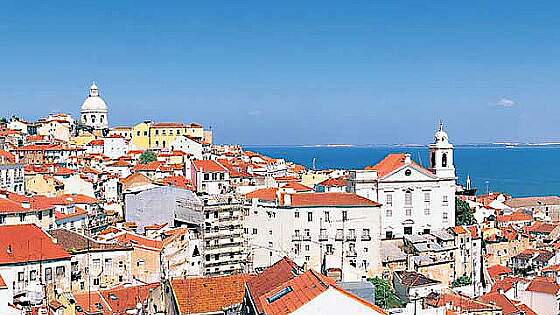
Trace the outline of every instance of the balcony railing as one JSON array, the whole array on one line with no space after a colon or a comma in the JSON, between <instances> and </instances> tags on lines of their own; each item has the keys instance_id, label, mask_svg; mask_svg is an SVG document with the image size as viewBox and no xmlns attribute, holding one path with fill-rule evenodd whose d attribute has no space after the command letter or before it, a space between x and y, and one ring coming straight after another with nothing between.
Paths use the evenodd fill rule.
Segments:
<instances>
[{"instance_id":1,"label":"balcony railing","mask_svg":"<svg viewBox=\"0 0 560 315\"><path fill-rule=\"evenodd\" d=\"M325 233L320 233L319 237L319 241L328 241L328 235Z\"/></svg>"},{"instance_id":2,"label":"balcony railing","mask_svg":"<svg viewBox=\"0 0 560 315\"><path fill-rule=\"evenodd\" d=\"M369 241L371 240L371 236L369 235L362 235L361 238L362 241Z\"/></svg>"},{"instance_id":3,"label":"balcony railing","mask_svg":"<svg viewBox=\"0 0 560 315\"><path fill-rule=\"evenodd\" d=\"M337 233L335 236L335 240L337 241L341 241L344 240L344 237L342 233Z\"/></svg>"},{"instance_id":4,"label":"balcony railing","mask_svg":"<svg viewBox=\"0 0 560 315\"><path fill-rule=\"evenodd\" d=\"M346 253L347 257L356 257L357 255L356 251L354 250L348 250Z\"/></svg>"},{"instance_id":5,"label":"balcony railing","mask_svg":"<svg viewBox=\"0 0 560 315\"><path fill-rule=\"evenodd\" d=\"M356 241L356 235L354 234L349 234L348 236L347 234L346 240L349 241Z\"/></svg>"},{"instance_id":6,"label":"balcony railing","mask_svg":"<svg viewBox=\"0 0 560 315\"><path fill-rule=\"evenodd\" d=\"M300 235L292 235L292 241L300 241L302 240L302 236Z\"/></svg>"},{"instance_id":7,"label":"balcony railing","mask_svg":"<svg viewBox=\"0 0 560 315\"><path fill-rule=\"evenodd\" d=\"M311 236L309 235L304 235L303 238L304 241L311 241Z\"/></svg>"}]
</instances>

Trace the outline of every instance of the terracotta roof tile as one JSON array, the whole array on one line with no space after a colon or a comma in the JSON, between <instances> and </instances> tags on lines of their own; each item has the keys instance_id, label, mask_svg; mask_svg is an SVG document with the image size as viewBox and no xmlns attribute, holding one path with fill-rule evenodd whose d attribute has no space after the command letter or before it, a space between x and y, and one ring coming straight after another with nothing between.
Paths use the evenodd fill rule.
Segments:
<instances>
[{"instance_id":1,"label":"terracotta roof tile","mask_svg":"<svg viewBox=\"0 0 560 315\"><path fill-rule=\"evenodd\" d=\"M59 245L54 243L48 234L47 234L37 226L32 224L23 224L19 225L10 225L0 226L0 265L38 261L65 259L69 259L70 255Z\"/></svg>"},{"instance_id":2,"label":"terracotta roof tile","mask_svg":"<svg viewBox=\"0 0 560 315\"><path fill-rule=\"evenodd\" d=\"M245 284L252 276L248 274L211 277L198 277L182 279L175 279L171 281L171 285L177 305L181 314L191 314L214 313L220 312L229 306L241 304L245 290Z\"/></svg>"}]
</instances>

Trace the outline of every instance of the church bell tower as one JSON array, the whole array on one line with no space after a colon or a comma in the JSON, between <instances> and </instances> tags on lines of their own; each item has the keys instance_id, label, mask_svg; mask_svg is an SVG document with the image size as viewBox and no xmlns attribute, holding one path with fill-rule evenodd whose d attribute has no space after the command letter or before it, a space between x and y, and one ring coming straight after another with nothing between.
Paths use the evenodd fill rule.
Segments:
<instances>
[{"instance_id":1,"label":"church bell tower","mask_svg":"<svg viewBox=\"0 0 560 315\"><path fill-rule=\"evenodd\" d=\"M443 129L443 123L440 121L439 127L434 136L434 142L429 145L430 164L429 169L436 175L441 178L455 178L455 171L453 153L453 145L449 141L448 134Z\"/></svg>"}]
</instances>

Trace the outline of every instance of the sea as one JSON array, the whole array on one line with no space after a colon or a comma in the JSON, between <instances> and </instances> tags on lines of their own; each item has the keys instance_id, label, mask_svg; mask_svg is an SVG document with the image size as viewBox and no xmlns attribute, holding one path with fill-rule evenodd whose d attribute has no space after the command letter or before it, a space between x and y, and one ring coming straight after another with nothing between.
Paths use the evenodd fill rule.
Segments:
<instances>
[{"instance_id":1,"label":"sea","mask_svg":"<svg viewBox=\"0 0 560 315\"><path fill-rule=\"evenodd\" d=\"M479 193L483 193L497 191L506 193L516 197L554 195L560 195L560 144L485 144L483 145L455 145L454 159L458 184L464 184L468 174L471 179L472 187L476 187ZM427 146L407 145L310 145L306 146L244 146L244 149L254 151L271 157L280 158L303 165L308 168L325 169L361 169L368 165L374 165L390 153L409 153L416 162L424 166L428 164L428 150Z\"/></svg>"}]
</instances>

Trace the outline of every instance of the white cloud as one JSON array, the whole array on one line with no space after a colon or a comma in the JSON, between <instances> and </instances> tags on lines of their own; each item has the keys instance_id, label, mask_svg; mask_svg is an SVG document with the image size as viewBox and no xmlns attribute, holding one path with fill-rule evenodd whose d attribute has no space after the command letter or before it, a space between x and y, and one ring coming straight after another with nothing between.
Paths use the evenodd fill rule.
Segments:
<instances>
[{"instance_id":1,"label":"white cloud","mask_svg":"<svg viewBox=\"0 0 560 315\"><path fill-rule=\"evenodd\" d=\"M512 107L517 104L516 103L516 102L510 99L503 97L496 102L496 105L506 108Z\"/></svg>"},{"instance_id":2,"label":"white cloud","mask_svg":"<svg viewBox=\"0 0 560 315\"><path fill-rule=\"evenodd\" d=\"M248 112L248 115L251 116L258 116L262 114L262 111L260 110L255 110Z\"/></svg>"}]
</instances>

